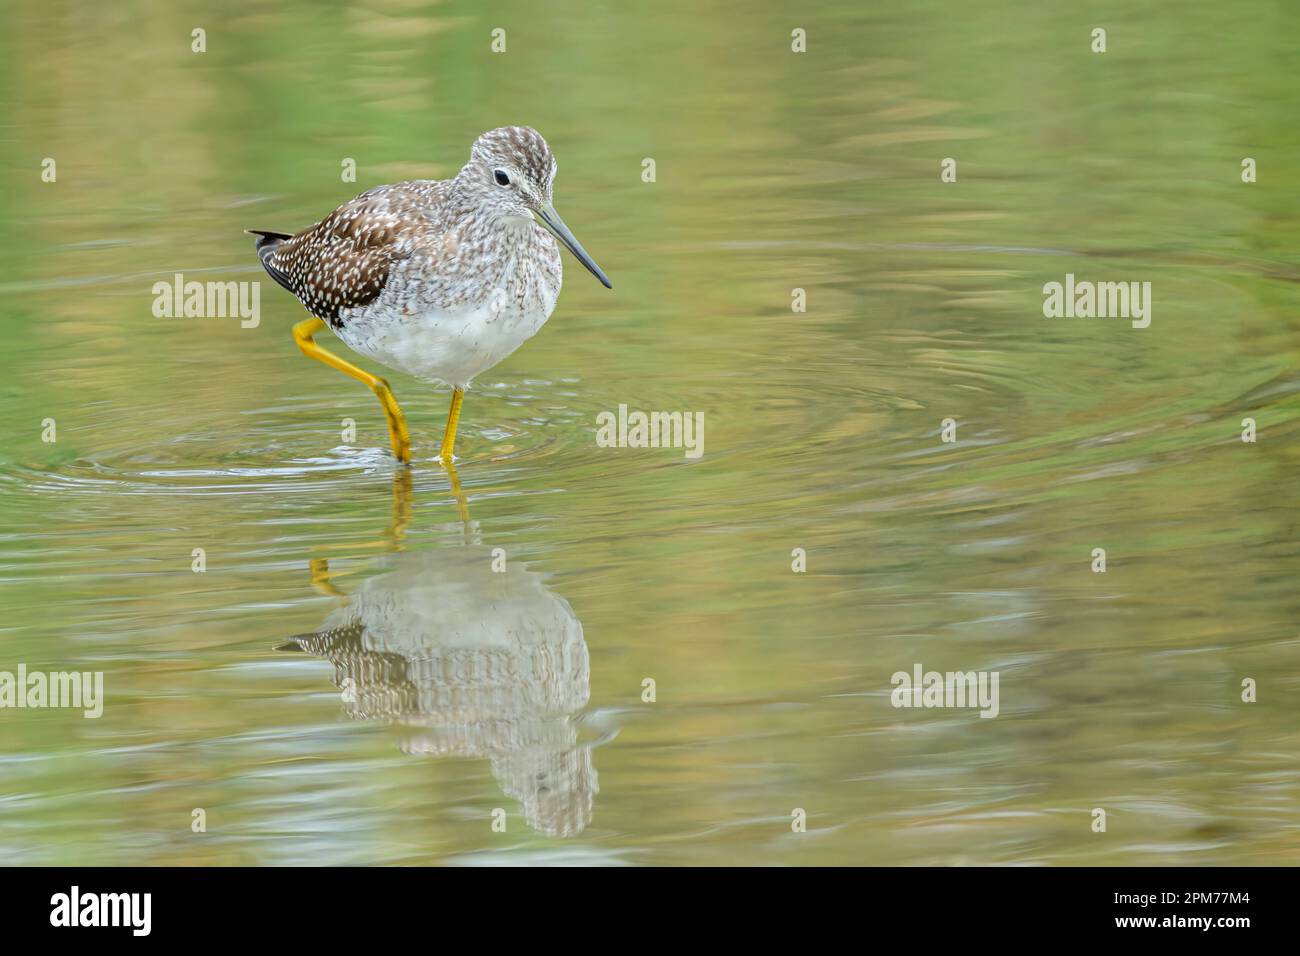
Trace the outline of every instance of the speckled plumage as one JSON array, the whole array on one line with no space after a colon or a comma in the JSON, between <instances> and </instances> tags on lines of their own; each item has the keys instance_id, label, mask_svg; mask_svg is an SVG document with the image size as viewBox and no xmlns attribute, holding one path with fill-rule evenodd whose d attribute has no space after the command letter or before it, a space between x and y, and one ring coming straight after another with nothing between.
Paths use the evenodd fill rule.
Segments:
<instances>
[{"instance_id":1,"label":"speckled plumage","mask_svg":"<svg viewBox=\"0 0 1300 956\"><path fill-rule=\"evenodd\" d=\"M322 221L295 235L261 232L256 249L267 272L331 328L353 350L418 378L467 388L473 377L504 359L542 327L554 309L563 279L559 243L532 215L549 208L557 163L541 134L527 127L505 127L482 134L472 147L470 160L453 179L411 181L375 187L337 208ZM498 182L503 173L510 181L507 187Z\"/></svg>"},{"instance_id":2,"label":"speckled plumage","mask_svg":"<svg viewBox=\"0 0 1300 956\"><path fill-rule=\"evenodd\" d=\"M411 730L402 747L413 754L487 757L504 790L521 801L529 824L551 836L567 836L581 832L590 821L598 782L589 741L580 741L575 716L589 700L590 662L582 626L566 600L551 591L542 576L516 561L495 572L490 549L475 545L453 560L438 550L399 555L390 571L367 580L315 633L294 636L289 646L332 661L349 717L384 720Z\"/></svg>"}]
</instances>

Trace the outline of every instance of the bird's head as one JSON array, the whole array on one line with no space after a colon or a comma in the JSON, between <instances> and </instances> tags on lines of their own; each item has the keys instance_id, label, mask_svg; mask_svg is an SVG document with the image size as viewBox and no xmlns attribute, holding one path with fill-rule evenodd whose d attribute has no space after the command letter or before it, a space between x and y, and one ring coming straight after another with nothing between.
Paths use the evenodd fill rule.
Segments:
<instances>
[{"instance_id":1,"label":"bird's head","mask_svg":"<svg viewBox=\"0 0 1300 956\"><path fill-rule=\"evenodd\" d=\"M569 230L552 205L552 192L557 163L548 145L540 133L529 127L510 126L494 129L480 135L472 147L470 160L457 178L474 193L476 200L498 218L509 221L532 222L535 216L569 249L580 262L608 288L612 288L608 279Z\"/></svg>"}]
</instances>

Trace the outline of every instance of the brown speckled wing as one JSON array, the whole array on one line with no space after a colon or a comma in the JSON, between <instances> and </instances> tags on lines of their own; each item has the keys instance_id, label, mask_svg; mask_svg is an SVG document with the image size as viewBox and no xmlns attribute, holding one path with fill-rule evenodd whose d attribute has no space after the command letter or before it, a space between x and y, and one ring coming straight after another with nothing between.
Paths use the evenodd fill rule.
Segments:
<instances>
[{"instance_id":1,"label":"brown speckled wing","mask_svg":"<svg viewBox=\"0 0 1300 956\"><path fill-rule=\"evenodd\" d=\"M413 220L412 208L423 203L417 193L397 187L381 187L345 203L318 224L282 242L262 260L265 268L278 282L293 293L311 313L336 327L341 323L340 311L370 304L381 294L395 262L409 254L400 241Z\"/></svg>"}]
</instances>

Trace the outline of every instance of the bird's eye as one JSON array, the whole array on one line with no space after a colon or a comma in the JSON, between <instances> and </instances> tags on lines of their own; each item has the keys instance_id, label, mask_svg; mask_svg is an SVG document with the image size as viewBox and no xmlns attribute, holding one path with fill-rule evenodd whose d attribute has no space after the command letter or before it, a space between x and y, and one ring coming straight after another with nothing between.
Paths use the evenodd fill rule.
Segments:
<instances>
[{"instance_id":1,"label":"bird's eye","mask_svg":"<svg viewBox=\"0 0 1300 956\"><path fill-rule=\"evenodd\" d=\"M510 178L504 170L498 169L494 171L494 177L497 184L501 186L505 187L510 185Z\"/></svg>"}]
</instances>

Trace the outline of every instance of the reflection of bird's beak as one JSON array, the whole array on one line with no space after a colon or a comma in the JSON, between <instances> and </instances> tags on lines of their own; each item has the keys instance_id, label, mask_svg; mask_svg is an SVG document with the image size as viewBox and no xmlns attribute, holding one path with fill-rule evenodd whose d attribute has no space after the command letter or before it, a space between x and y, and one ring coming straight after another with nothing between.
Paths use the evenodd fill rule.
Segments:
<instances>
[{"instance_id":1,"label":"reflection of bird's beak","mask_svg":"<svg viewBox=\"0 0 1300 956\"><path fill-rule=\"evenodd\" d=\"M553 206L548 204L544 206L538 211L543 222L588 270L607 288L613 289L610 281L596 263L591 258L566 225Z\"/></svg>"}]
</instances>

